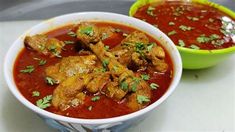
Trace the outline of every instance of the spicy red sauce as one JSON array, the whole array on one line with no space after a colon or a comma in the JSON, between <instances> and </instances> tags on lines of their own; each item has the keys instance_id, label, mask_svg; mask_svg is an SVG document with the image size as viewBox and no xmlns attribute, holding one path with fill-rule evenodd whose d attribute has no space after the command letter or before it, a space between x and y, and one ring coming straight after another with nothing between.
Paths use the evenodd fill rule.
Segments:
<instances>
[{"instance_id":1,"label":"spicy red sauce","mask_svg":"<svg viewBox=\"0 0 235 132\"><path fill-rule=\"evenodd\" d=\"M169 36L173 41L176 45L189 48L198 49L207 49L205 50L221 49L231 47L235 45L235 23L234 19L217 9L209 6L196 3L189 2L171 1L167 1L162 3L154 3L146 5L138 9L134 16L135 17L145 21L157 27Z\"/></svg>"},{"instance_id":2,"label":"spicy red sauce","mask_svg":"<svg viewBox=\"0 0 235 132\"><path fill-rule=\"evenodd\" d=\"M20 53L17 58L14 67L14 77L17 87L24 97L32 103L36 105L36 101L48 95L52 95L54 90L58 85L49 86L45 81L46 76L44 71L49 65L54 65L60 61L60 58L51 58L38 53L28 49L24 48ZM101 98L95 102L90 99L95 96L91 94L87 94L83 105L80 105L76 107L71 107L65 111L61 111L52 106L45 109L46 110L58 114L71 117L80 118L92 119L107 118L119 116L127 114L134 112L128 108L125 104L125 100L117 102L105 96L98 93ZM161 73L155 72L151 70L140 71L135 74L145 73L149 73L150 77L149 83L153 82L157 83L160 87L156 90L152 90L152 94L151 103L152 103L159 99L167 90L170 84L172 79L171 77L173 68L171 60L168 54L166 52L166 61L169 66L167 73ZM70 30L75 31L77 28L70 25L45 33L50 37L54 37L62 41L68 40L73 41L77 39L72 37L67 34ZM76 44L66 45L61 53L62 57L73 56L79 55L76 47L79 43ZM111 26L115 28L121 29L124 33L130 33L136 29L122 25L111 23L105 23L96 23L97 26ZM105 40L104 43L110 47L114 47L120 43L124 38L121 32L119 36L118 34L115 38ZM21 73L20 70L25 69L27 65L33 65L36 69L31 73ZM39 61L33 58L38 58L46 60L47 62L45 65L39 66ZM40 91L40 96L36 97L31 96L33 91ZM159 42L153 38L149 37L150 41L159 44ZM88 106L92 106L92 110L88 110Z\"/></svg>"}]
</instances>

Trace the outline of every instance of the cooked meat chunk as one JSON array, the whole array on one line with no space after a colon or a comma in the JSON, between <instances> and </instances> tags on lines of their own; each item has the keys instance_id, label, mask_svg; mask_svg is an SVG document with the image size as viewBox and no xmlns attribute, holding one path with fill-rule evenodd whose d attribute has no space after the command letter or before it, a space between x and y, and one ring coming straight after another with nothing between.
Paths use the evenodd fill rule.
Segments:
<instances>
[{"instance_id":1,"label":"cooked meat chunk","mask_svg":"<svg viewBox=\"0 0 235 132\"><path fill-rule=\"evenodd\" d=\"M135 77L134 73L118 62L115 58L111 53L104 50L104 45L102 42L98 42L98 43L93 45L89 45L92 51L96 54L98 58L102 61L108 60L107 64L106 64L108 69L110 70L112 75L113 75L114 80L111 84L109 83L105 92L107 96L113 98L117 100L121 100L128 92L135 92L138 94L144 95L147 97L151 98L151 94L149 85L145 81L140 79L140 78ZM136 110L137 110L145 106L147 104L139 104L137 100L133 101L134 100L130 100L131 101L130 105L128 105L131 109ZM138 103L138 107L135 106L135 107L132 105L137 105ZM129 100L128 102L127 104L129 104Z\"/></svg>"},{"instance_id":2,"label":"cooked meat chunk","mask_svg":"<svg viewBox=\"0 0 235 132\"><path fill-rule=\"evenodd\" d=\"M130 49L132 46L132 48L134 47L136 43L140 43L147 44L149 43L149 40L147 36L143 33L139 31L135 31L133 32L126 37L121 43L121 45L130 45Z\"/></svg>"},{"instance_id":3,"label":"cooked meat chunk","mask_svg":"<svg viewBox=\"0 0 235 132\"><path fill-rule=\"evenodd\" d=\"M152 63L155 68L155 70L162 72L165 72L167 70L168 66L165 62L164 60L165 58L165 54L164 49L159 46L155 45L154 45L148 53L146 53L146 56L150 61L151 59Z\"/></svg>"},{"instance_id":4,"label":"cooked meat chunk","mask_svg":"<svg viewBox=\"0 0 235 132\"><path fill-rule=\"evenodd\" d=\"M106 95L107 96L114 99L118 101L122 99L127 93L129 91L125 91L119 88L119 86L118 82L110 82L112 83L108 83L107 88L106 87L105 91L103 91Z\"/></svg>"},{"instance_id":5,"label":"cooked meat chunk","mask_svg":"<svg viewBox=\"0 0 235 132\"><path fill-rule=\"evenodd\" d=\"M36 51L45 55L50 55L52 57L56 56L57 57L61 57L60 54L62 49L65 44L61 41L58 40L54 38L48 38L48 36L46 35L36 34L38 35L31 36L27 36L24 41L25 46Z\"/></svg>"},{"instance_id":6,"label":"cooked meat chunk","mask_svg":"<svg viewBox=\"0 0 235 132\"><path fill-rule=\"evenodd\" d=\"M147 37L144 33L137 31L130 33L126 38L122 40L121 45L114 48L111 51L115 56L120 63L126 66L130 67L134 67L141 68L145 66L146 64L146 62L143 56L144 50L144 46L148 44L149 42L149 41Z\"/></svg>"},{"instance_id":7,"label":"cooked meat chunk","mask_svg":"<svg viewBox=\"0 0 235 132\"><path fill-rule=\"evenodd\" d=\"M96 56L94 55L88 55L86 56L73 56L65 57L58 63L52 66L47 67L45 71L47 76L51 77L52 78L57 82L59 83L66 79L67 78L73 76L77 74L85 73L89 73L92 72L95 67L100 67L102 66L98 63L97 62L98 60Z\"/></svg>"},{"instance_id":8,"label":"cooked meat chunk","mask_svg":"<svg viewBox=\"0 0 235 132\"><path fill-rule=\"evenodd\" d=\"M72 76L74 77L70 77L58 85L56 89L54 90L53 94L52 105L62 110L65 110L71 106L76 106L80 104L83 104L84 98L85 100L85 96L82 92L83 89L85 85L84 81L78 76Z\"/></svg>"},{"instance_id":9,"label":"cooked meat chunk","mask_svg":"<svg viewBox=\"0 0 235 132\"><path fill-rule=\"evenodd\" d=\"M79 25L79 29L77 31L77 38L81 40L82 42L87 44L90 43L97 43L100 39L99 29L93 24L89 23L82 23Z\"/></svg>"},{"instance_id":10,"label":"cooked meat chunk","mask_svg":"<svg viewBox=\"0 0 235 132\"><path fill-rule=\"evenodd\" d=\"M90 74L91 78L86 87L87 90L92 93L95 93L102 89L110 80L110 74L106 72L107 73L96 73Z\"/></svg>"}]
</instances>

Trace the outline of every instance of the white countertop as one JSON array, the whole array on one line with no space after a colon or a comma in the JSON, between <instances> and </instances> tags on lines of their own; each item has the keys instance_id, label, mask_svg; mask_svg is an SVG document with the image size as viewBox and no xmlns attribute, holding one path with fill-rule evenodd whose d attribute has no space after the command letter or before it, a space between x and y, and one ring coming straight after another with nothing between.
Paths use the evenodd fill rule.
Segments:
<instances>
[{"instance_id":1,"label":"white countertop","mask_svg":"<svg viewBox=\"0 0 235 132\"><path fill-rule=\"evenodd\" d=\"M178 131L215 131L226 132L235 131L235 54L229 58L229 59L214 67L208 69L192 71L188 71L184 70L181 81L177 88L169 98L164 102L145 120L138 125L126 130L129 132L135 132ZM0 74L0 132L51 132L55 131L47 126L38 116L21 104L15 98L10 92L3 76L3 62L5 54L13 42L19 35L32 26L40 22L41 21L19 21L15 22L0 22Z\"/></svg>"}]
</instances>

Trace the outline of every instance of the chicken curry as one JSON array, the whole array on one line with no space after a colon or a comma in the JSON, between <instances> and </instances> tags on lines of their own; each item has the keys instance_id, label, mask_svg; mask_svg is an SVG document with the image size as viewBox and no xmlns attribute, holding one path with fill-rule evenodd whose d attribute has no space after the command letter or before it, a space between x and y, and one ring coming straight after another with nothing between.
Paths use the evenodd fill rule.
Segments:
<instances>
[{"instance_id":1,"label":"chicken curry","mask_svg":"<svg viewBox=\"0 0 235 132\"><path fill-rule=\"evenodd\" d=\"M38 34L30 36L26 36L24 42L25 47L18 56L15 63L14 70L14 79L19 90L26 99L40 108L61 115L77 118L95 119L115 117L131 113L144 108L159 99L167 90L172 80L173 68L170 56L157 40L143 32L129 26L108 22L82 22L78 24L65 26L42 34Z\"/></svg>"}]
</instances>

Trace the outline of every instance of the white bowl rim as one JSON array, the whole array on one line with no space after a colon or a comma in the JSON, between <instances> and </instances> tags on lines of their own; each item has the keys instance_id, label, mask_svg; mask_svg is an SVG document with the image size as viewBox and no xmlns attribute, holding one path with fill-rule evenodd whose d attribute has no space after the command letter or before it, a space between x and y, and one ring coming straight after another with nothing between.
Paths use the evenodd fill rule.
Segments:
<instances>
[{"instance_id":1,"label":"white bowl rim","mask_svg":"<svg viewBox=\"0 0 235 132\"><path fill-rule=\"evenodd\" d=\"M72 15L70 16L77 15L94 15L94 13L97 17L100 15L111 15L121 17L123 17L123 19L127 19L129 21L135 21L139 24L143 24L147 27L152 28L151 30L155 30L156 32L161 34L161 36L173 47L171 47L174 52L175 52L177 65L179 67L173 66L173 67L178 69L173 69L174 73L172 81L169 88L168 89L162 97L150 105L145 108L129 114L116 117L100 119L85 119L68 117L52 113L45 110L39 108L27 100L20 92L16 86L12 84L10 76L7 71L8 64L9 62L8 58L10 57L12 53L10 52L13 48L14 46L20 44L15 42L20 38L20 37L12 44L5 57L4 62L4 76L10 90L17 99L23 104L33 111L41 115L57 120L71 123L88 124L96 125L103 124L118 122L124 121L138 117L143 114L147 113L155 108L160 104L174 91L180 80L182 73L182 63L180 55L176 47L172 41L162 32L158 29L151 25L138 19L131 17L119 14L107 12L79 12L77 13L72 13L59 16L50 19L46 21L44 21L32 27L31 29L37 28L44 24L48 21L56 19L60 19L67 16ZM132 27L134 27L138 29L138 27L134 26ZM151 36L153 35L146 33ZM26 34L24 32L23 36Z\"/></svg>"}]
</instances>

